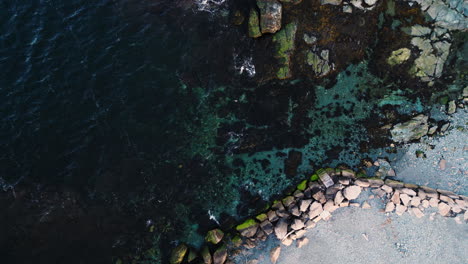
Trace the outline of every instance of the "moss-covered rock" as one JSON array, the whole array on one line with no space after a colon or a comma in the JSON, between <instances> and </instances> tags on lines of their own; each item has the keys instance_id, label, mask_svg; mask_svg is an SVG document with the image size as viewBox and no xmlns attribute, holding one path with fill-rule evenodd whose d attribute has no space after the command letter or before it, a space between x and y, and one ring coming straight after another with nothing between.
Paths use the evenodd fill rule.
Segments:
<instances>
[{"instance_id":1,"label":"moss-covered rock","mask_svg":"<svg viewBox=\"0 0 468 264\"><path fill-rule=\"evenodd\" d=\"M266 220L267 218L268 220L268 216L264 213L257 215L256 218L259 222L262 222Z\"/></svg>"},{"instance_id":2,"label":"moss-covered rock","mask_svg":"<svg viewBox=\"0 0 468 264\"><path fill-rule=\"evenodd\" d=\"M407 48L402 48L392 52L390 56L387 60L387 63L392 66L398 65L403 63L408 60L411 54L411 51Z\"/></svg>"},{"instance_id":3,"label":"moss-covered rock","mask_svg":"<svg viewBox=\"0 0 468 264\"><path fill-rule=\"evenodd\" d=\"M215 229L208 231L208 232L205 238L206 241L213 244L218 244L222 239L224 235L223 231L222 231L219 229Z\"/></svg>"},{"instance_id":4,"label":"moss-covered rock","mask_svg":"<svg viewBox=\"0 0 468 264\"><path fill-rule=\"evenodd\" d=\"M295 41L297 29L297 22L293 22L288 24L282 29L274 35L273 40L276 44L275 52L275 56L278 60L279 64L279 69L277 72L277 79L286 79L291 77L292 75L290 68L291 66L291 57L294 51L295 47Z\"/></svg>"},{"instance_id":5,"label":"moss-covered rock","mask_svg":"<svg viewBox=\"0 0 468 264\"><path fill-rule=\"evenodd\" d=\"M197 253L192 247L189 251L188 257L187 258L187 262L189 262L189 263L193 261L197 258Z\"/></svg>"},{"instance_id":6,"label":"moss-covered rock","mask_svg":"<svg viewBox=\"0 0 468 264\"><path fill-rule=\"evenodd\" d=\"M181 244L174 248L170 257L170 264L181 264L187 252L188 248L185 244Z\"/></svg>"},{"instance_id":7,"label":"moss-covered rock","mask_svg":"<svg viewBox=\"0 0 468 264\"><path fill-rule=\"evenodd\" d=\"M258 12L254 9L252 8L250 11L248 26L248 32L250 37L255 38L260 37L262 34L260 30L260 25Z\"/></svg>"},{"instance_id":8,"label":"moss-covered rock","mask_svg":"<svg viewBox=\"0 0 468 264\"><path fill-rule=\"evenodd\" d=\"M260 10L260 27L262 33L274 33L281 29L282 9L282 5L276 0L257 0L257 5Z\"/></svg>"},{"instance_id":9,"label":"moss-covered rock","mask_svg":"<svg viewBox=\"0 0 468 264\"><path fill-rule=\"evenodd\" d=\"M236 225L236 230L240 232L242 236L246 237L250 237L254 236L258 228L258 223L253 219L248 219L241 224L237 226Z\"/></svg>"},{"instance_id":10,"label":"moss-covered rock","mask_svg":"<svg viewBox=\"0 0 468 264\"><path fill-rule=\"evenodd\" d=\"M311 175L310 180L312 182L314 182L318 180L319 178L319 176L315 173Z\"/></svg>"},{"instance_id":11,"label":"moss-covered rock","mask_svg":"<svg viewBox=\"0 0 468 264\"><path fill-rule=\"evenodd\" d=\"M227 249L225 245L224 245L220 247L213 253L213 264L224 264L227 258Z\"/></svg>"},{"instance_id":12,"label":"moss-covered rock","mask_svg":"<svg viewBox=\"0 0 468 264\"><path fill-rule=\"evenodd\" d=\"M238 235L234 236L231 240L231 242L234 247L238 247L241 246L242 242L242 238L239 236Z\"/></svg>"},{"instance_id":13,"label":"moss-covered rock","mask_svg":"<svg viewBox=\"0 0 468 264\"><path fill-rule=\"evenodd\" d=\"M203 263L206 264L212 264L212 257L208 247L206 246L202 249L201 254L201 256L203 260Z\"/></svg>"}]
</instances>

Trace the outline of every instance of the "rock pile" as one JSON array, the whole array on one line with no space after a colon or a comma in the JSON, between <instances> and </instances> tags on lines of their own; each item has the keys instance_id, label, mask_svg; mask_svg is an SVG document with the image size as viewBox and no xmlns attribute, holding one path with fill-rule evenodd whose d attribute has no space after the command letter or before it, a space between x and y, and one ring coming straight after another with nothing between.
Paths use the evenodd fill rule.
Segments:
<instances>
[{"instance_id":1,"label":"rock pile","mask_svg":"<svg viewBox=\"0 0 468 264\"><path fill-rule=\"evenodd\" d=\"M335 169L330 168L318 170L309 180L301 182L296 190L281 200L274 201L271 207L263 213L245 221L236 227L238 235L223 235L222 230L213 230L208 233L206 240L213 244L219 243L223 245L215 250L212 256L206 246L202 252L203 263L212 264L234 263L228 259L228 254L234 256L240 247L251 248L255 247L259 241L265 241L269 235L273 234L284 246L289 246L296 241L296 247L302 247L310 241L304 237L307 230L315 227L318 222L330 220L334 211L342 207L359 206L354 200L358 198L364 189L370 189L374 196L381 198L386 202L385 212L401 215L406 212L419 218L424 217L424 211L430 207L437 208L439 214L443 216L453 216L464 213L464 220L468 221L468 198L448 191L410 184L388 179L357 177L355 172L351 170ZM171 259L176 260L174 264L182 263L184 257L179 255L187 253L187 247L179 246L174 250L175 254ZM280 254L280 246L269 252L272 263L276 262ZM369 204L365 202L361 208L370 208Z\"/></svg>"}]
</instances>

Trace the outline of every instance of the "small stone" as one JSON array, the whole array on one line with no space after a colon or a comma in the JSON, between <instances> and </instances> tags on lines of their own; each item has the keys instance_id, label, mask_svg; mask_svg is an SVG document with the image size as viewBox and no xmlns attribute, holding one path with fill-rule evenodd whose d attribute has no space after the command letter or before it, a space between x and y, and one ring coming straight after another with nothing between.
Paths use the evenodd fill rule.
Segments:
<instances>
[{"instance_id":1,"label":"small stone","mask_svg":"<svg viewBox=\"0 0 468 264\"><path fill-rule=\"evenodd\" d=\"M402 188L404 187L404 183L403 182L387 179L385 180L385 184L386 184L391 187L394 188Z\"/></svg>"},{"instance_id":2,"label":"small stone","mask_svg":"<svg viewBox=\"0 0 468 264\"><path fill-rule=\"evenodd\" d=\"M270 251L270 260L272 264L275 264L277 261L280 255L281 249L281 248L282 247L278 246L274 248Z\"/></svg>"},{"instance_id":3,"label":"small stone","mask_svg":"<svg viewBox=\"0 0 468 264\"><path fill-rule=\"evenodd\" d=\"M452 212L456 213L457 214L462 212L462 208L458 205L456 204L452 204L451 207Z\"/></svg>"},{"instance_id":4,"label":"small stone","mask_svg":"<svg viewBox=\"0 0 468 264\"><path fill-rule=\"evenodd\" d=\"M419 206L421 202L421 198L417 197L413 197L411 201L411 206L417 207Z\"/></svg>"},{"instance_id":5,"label":"small stone","mask_svg":"<svg viewBox=\"0 0 468 264\"><path fill-rule=\"evenodd\" d=\"M393 188L387 185L383 185L382 187L381 185L381 189L385 191L386 193L390 193L393 192Z\"/></svg>"},{"instance_id":6,"label":"small stone","mask_svg":"<svg viewBox=\"0 0 468 264\"><path fill-rule=\"evenodd\" d=\"M358 203L349 203L350 206L356 207L360 207L361 205Z\"/></svg>"},{"instance_id":7,"label":"small stone","mask_svg":"<svg viewBox=\"0 0 468 264\"><path fill-rule=\"evenodd\" d=\"M302 191L298 190L296 190L293 195L295 198L302 199L304 197L304 193Z\"/></svg>"},{"instance_id":8,"label":"small stone","mask_svg":"<svg viewBox=\"0 0 468 264\"><path fill-rule=\"evenodd\" d=\"M335 5L341 5L342 0L321 0L321 5L328 5L326 4Z\"/></svg>"},{"instance_id":9,"label":"small stone","mask_svg":"<svg viewBox=\"0 0 468 264\"><path fill-rule=\"evenodd\" d=\"M335 211L335 210L339 208L339 206L335 206L334 202L332 200L328 200L323 207L323 209L331 213Z\"/></svg>"},{"instance_id":10,"label":"small stone","mask_svg":"<svg viewBox=\"0 0 468 264\"><path fill-rule=\"evenodd\" d=\"M344 200L344 196L343 196L341 191L337 192L335 197L334 199L334 203L337 204L342 204L340 203Z\"/></svg>"},{"instance_id":11,"label":"small stone","mask_svg":"<svg viewBox=\"0 0 468 264\"><path fill-rule=\"evenodd\" d=\"M416 192L413 190L408 188L404 188L399 191L410 196L416 196Z\"/></svg>"},{"instance_id":12,"label":"small stone","mask_svg":"<svg viewBox=\"0 0 468 264\"><path fill-rule=\"evenodd\" d=\"M388 202L386 205L385 212L393 212L393 211L395 208L395 204L392 202Z\"/></svg>"},{"instance_id":13,"label":"small stone","mask_svg":"<svg viewBox=\"0 0 468 264\"><path fill-rule=\"evenodd\" d=\"M370 203L364 202L362 206L363 209L368 209L372 207L368 204Z\"/></svg>"},{"instance_id":14,"label":"small stone","mask_svg":"<svg viewBox=\"0 0 468 264\"><path fill-rule=\"evenodd\" d=\"M326 211L323 211L320 215L321 219L322 219L326 221L328 221L331 217L331 216L330 212Z\"/></svg>"},{"instance_id":15,"label":"small stone","mask_svg":"<svg viewBox=\"0 0 468 264\"><path fill-rule=\"evenodd\" d=\"M439 166L440 170L445 170L446 166L446 161L445 159L441 159L439 162Z\"/></svg>"},{"instance_id":16,"label":"small stone","mask_svg":"<svg viewBox=\"0 0 468 264\"><path fill-rule=\"evenodd\" d=\"M467 202L461 199L456 199L455 202L462 208L466 209L468 204L467 203Z\"/></svg>"},{"instance_id":17,"label":"small stone","mask_svg":"<svg viewBox=\"0 0 468 264\"><path fill-rule=\"evenodd\" d=\"M418 192L418 197L422 200L424 200L427 196L425 192L423 191L425 190L419 189Z\"/></svg>"},{"instance_id":18,"label":"small stone","mask_svg":"<svg viewBox=\"0 0 468 264\"><path fill-rule=\"evenodd\" d=\"M438 207L439 201L439 200L435 198L431 198L429 201L430 206L436 208L434 207Z\"/></svg>"},{"instance_id":19,"label":"small stone","mask_svg":"<svg viewBox=\"0 0 468 264\"><path fill-rule=\"evenodd\" d=\"M456 104L454 100L453 100L448 103L447 112L448 114L452 114L456 112Z\"/></svg>"},{"instance_id":20,"label":"small stone","mask_svg":"<svg viewBox=\"0 0 468 264\"><path fill-rule=\"evenodd\" d=\"M309 209L309 218L312 219L313 219L319 215L323 212L323 208L320 202L315 201L317 202L312 203L312 204Z\"/></svg>"},{"instance_id":21,"label":"small stone","mask_svg":"<svg viewBox=\"0 0 468 264\"><path fill-rule=\"evenodd\" d=\"M404 193L400 195L400 199L405 206L408 206L410 204L411 198L406 194Z\"/></svg>"},{"instance_id":22,"label":"small stone","mask_svg":"<svg viewBox=\"0 0 468 264\"><path fill-rule=\"evenodd\" d=\"M439 214L443 216L447 216L450 212L451 209L449 205L446 204L441 202L438 206Z\"/></svg>"},{"instance_id":23,"label":"small stone","mask_svg":"<svg viewBox=\"0 0 468 264\"><path fill-rule=\"evenodd\" d=\"M355 181L355 184L361 187L365 188L370 186L370 182L366 180L362 179L359 179Z\"/></svg>"},{"instance_id":24,"label":"small stone","mask_svg":"<svg viewBox=\"0 0 468 264\"><path fill-rule=\"evenodd\" d=\"M433 135L437 130L438 126L436 125L431 127L430 127L428 131L428 135Z\"/></svg>"},{"instance_id":25,"label":"small stone","mask_svg":"<svg viewBox=\"0 0 468 264\"><path fill-rule=\"evenodd\" d=\"M344 202L340 203L340 207L348 207L350 205L349 201Z\"/></svg>"},{"instance_id":26,"label":"small stone","mask_svg":"<svg viewBox=\"0 0 468 264\"><path fill-rule=\"evenodd\" d=\"M381 198L385 196L386 196L386 192L379 188L377 189L372 190L372 194L373 193L379 197Z\"/></svg>"},{"instance_id":27,"label":"small stone","mask_svg":"<svg viewBox=\"0 0 468 264\"><path fill-rule=\"evenodd\" d=\"M343 12L346 13L352 13L352 6L350 5L344 5L343 8Z\"/></svg>"},{"instance_id":28,"label":"small stone","mask_svg":"<svg viewBox=\"0 0 468 264\"><path fill-rule=\"evenodd\" d=\"M349 185L350 183L350 179L346 178L340 178L339 181L340 184L345 185Z\"/></svg>"},{"instance_id":29,"label":"small stone","mask_svg":"<svg viewBox=\"0 0 468 264\"><path fill-rule=\"evenodd\" d=\"M298 239L297 242L297 248L301 248L303 246L308 244L309 243L309 239L305 237L304 238Z\"/></svg>"},{"instance_id":30,"label":"small stone","mask_svg":"<svg viewBox=\"0 0 468 264\"><path fill-rule=\"evenodd\" d=\"M300 210L302 212L306 212L308 208L312 202L312 199L308 199L306 200L302 200L300 203L299 211Z\"/></svg>"},{"instance_id":31,"label":"small stone","mask_svg":"<svg viewBox=\"0 0 468 264\"><path fill-rule=\"evenodd\" d=\"M442 132L443 132L447 131L450 126L450 122L448 122L443 125L442 126L440 130Z\"/></svg>"},{"instance_id":32,"label":"small stone","mask_svg":"<svg viewBox=\"0 0 468 264\"><path fill-rule=\"evenodd\" d=\"M357 186L348 186L350 187L346 187L343 191L343 195L346 199L351 200L355 199L360 195L361 191L361 187Z\"/></svg>"},{"instance_id":33,"label":"small stone","mask_svg":"<svg viewBox=\"0 0 468 264\"><path fill-rule=\"evenodd\" d=\"M444 195L440 195L439 198L440 200L446 202L450 204L455 202L454 201L454 200L450 198L449 197Z\"/></svg>"},{"instance_id":34,"label":"small stone","mask_svg":"<svg viewBox=\"0 0 468 264\"><path fill-rule=\"evenodd\" d=\"M282 220L279 220L274 229L275 234L278 239L280 240L284 239L287 234L288 225L286 221L284 219L280 219Z\"/></svg>"},{"instance_id":35,"label":"small stone","mask_svg":"<svg viewBox=\"0 0 468 264\"><path fill-rule=\"evenodd\" d=\"M381 179L371 178L372 179L367 179L371 185L371 187L379 187L383 185L384 183L385 182Z\"/></svg>"},{"instance_id":36,"label":"small stone","mask_svg":"<svg viewBox=\"0 0 468 264\"><path fill-rule=\"evenodd\" d=\"M430 205L428 200L424 200L422 201L422 205L424 208L428 208Z\"/></svg>"},{"instance_id":37,"label":"small stone","mask_svg":"<svg viewBox=\"0 0 468 264\"><path fill-rule=\"evenodd\" d=\"M418 208L412 208L412 211L417 218L422 218L424 215L424 213Z\"/></svg>"},{"instance_id":38,"label":"small stone","mask_svg":"<svg viewBox=\"0 0 468 264\"><path fill-rule=\"evenodd\" d=\"M395 191L392 197L391 196L391 200L394 204L398 205L396 204L400 204L400 192L397 190L395 190Z\"/></svg>"},{"instance_id":39,"label":"small stone","mask_svg":"<svg viewBox=\"0 0 468 264\"><path fill-rule=\"evenodd\" d=\"M289 196L285 197L282 201L283 205L287 208L291 206L295 201L294 197L292 196Z\"/></svg>"},{"instance_id":40,"label":"small stone","mask_svg":"<svg viewBox=\"0 0 468 264\"><path fill-rule=\"evenodd\" d=\"M299 230L305 227L304 223L303 221L299 219L295 219L292 225L291 226L292 229L295 230Z\"/></svg>"},{"instance_id":41,"label":"small stone","mask_svg":"<svg viewBox=\"0 0 468 264\"><path fill-rule=\"evenodd\" d=\"M341 175L344 177L351 178L355 178L356 176L355 172L353 170L349 169L344 169L341 171Z\"/></svg>"},{"instance_id":42,"label":"small stone","mask_svg":"<svg viewBox=\"0 0 468 264\"><path fill-rule=\"evenodd\" d=\"M403 205L399 204L396 207L396 211L395 211L397 215L401 216L407 209L407 207Z\"/></svg>"},{"instance_id":43,"label":"small stone","mask_svg":"<svg viewBox=\"0 0 468 264\"><path fill-rule=\"evenodd\" d=\"M277 210L285 210L285 208L282 202L280 201L275 201L271 207L272 209Z\"/></svg>"}]
</instances>

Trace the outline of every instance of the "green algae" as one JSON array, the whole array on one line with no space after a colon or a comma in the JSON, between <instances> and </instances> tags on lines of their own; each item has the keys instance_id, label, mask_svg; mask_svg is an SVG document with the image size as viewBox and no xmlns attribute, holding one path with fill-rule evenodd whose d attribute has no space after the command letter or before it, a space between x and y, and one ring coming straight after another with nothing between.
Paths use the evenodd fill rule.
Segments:
<instances>
[{"instance_id":1,"label":"green algae","mask_svg":"<svg viewBox=\"0 0 468 264\"><path fill-rule=\"evenodd\" d=\"M219 229L215 229L208 231L208 232L205 238L205 241L216 245L217 244L221 241L224 235L223 231L222 231Z\"/></svg>"},{"instance_id":2,"label":"green algae","mask_svg":"<svg viewBox=\"0 0 468 264\"><path fill-rule=\"evenodd\" d=\"M319 178L320 177L316 174L312 174L314 175L311 175L310 180L312 182L314 182L318 180Z\"/></svg>"},{"instance_id":3,"label":"green algae","mask_svg":"<svg viewBox=\"0 0 468 264\"><path fill-rule=\"evenodd\" d=\"M268 220L268 216L264 213L260 214L255 217L258 221L262 222L266 220L267 218Z\"/></svg>"},{"instance_id":4,"label":"green algae","mask_svg":"<svg viewBox=\"0 0 468 264\"><path fill-rule=\"evenodd\" d=\"M402 48L392 52L390 56L387 60L387 63L391 66L393 66L401 64L408 60L410 58L411 52L408 48Z\"/></svg>"},{"instance_id":5,"label":"green algae","mask_svg":"<svg viewBox=\"0 0 468 264\"><path fill-rule=\"evenodd\" d=\"M307 185L307 180L303 180L298 186L297 184L297 190L304 191L306 189Z\"/></svg>"},{"instance_id":6,"label":"green algae","mask_svg":"<svg viewBox=\"0 0 468 264\"><path fill-rule=\"evenodd\" d=\"M182 263L183 260L185 255L186 255L188 248L185 244L180 244L173 250L170 259L170 264L178 264Z\"/></svg>"},{"instance_id":7,"label":"green algae","mask_svg":"<svg viewBox=\"0 0 468 264\"><path fill-rule=\"evenodd\" d=\"M236 230L239 231L246 229L253 226L257 225L257 222L253 219L248 219L241 224L237 226L236 225Z\"/></svg>"}]
</instances>

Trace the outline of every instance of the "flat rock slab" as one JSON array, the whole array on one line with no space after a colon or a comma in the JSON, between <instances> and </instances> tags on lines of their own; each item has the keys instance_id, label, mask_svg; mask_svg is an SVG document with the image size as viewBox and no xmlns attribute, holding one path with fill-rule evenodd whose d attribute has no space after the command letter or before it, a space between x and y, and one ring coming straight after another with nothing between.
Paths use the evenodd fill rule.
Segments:
<instances>
[{"instance_id":1,"label":"flat rock slab","mask_svg":"<svg viewBox=\"0 0 468 264\"><path fill-rule=\"evenodd\" d=\"M346 187L343 191L343 195L346 199L351 200L356 199L359 195L361 192L361 187L357 186L348 186L350 187Z\"/></svg>"}]
</instances>

